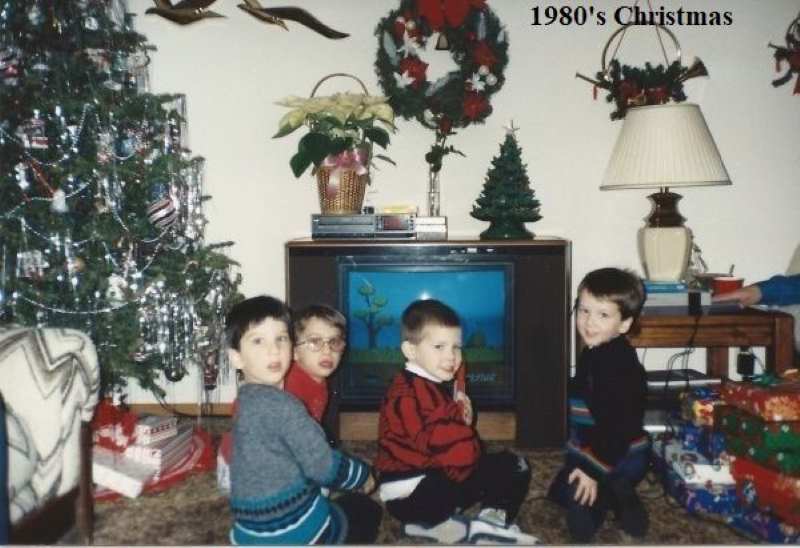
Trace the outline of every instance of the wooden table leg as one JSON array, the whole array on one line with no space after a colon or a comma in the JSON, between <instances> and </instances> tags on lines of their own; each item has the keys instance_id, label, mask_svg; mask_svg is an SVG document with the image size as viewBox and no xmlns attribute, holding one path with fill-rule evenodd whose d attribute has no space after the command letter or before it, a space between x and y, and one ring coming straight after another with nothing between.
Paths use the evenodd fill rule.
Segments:
<instances>
[{"instance_id":1,"label":"wooden table leg","mask_svg":"<svg viewBox=\"0 0 800 548\"><path fill-rule=\"evenodd\" d=\"M773 331L773 341L772 345L766 348L766 368L779 375L784 371L792 368L794 359L794 318L790 315L779 315L774 318Z\"/></svg>"},{"instance_id":2,"label":"wooden table leg","mask_svg":"<svg viewBox=\"0 0 800 548\"><path fill-rule=\"evenodd\" d=\"M714 377L728 377L729 365L728 355L729 351L729 347L708 347L706 360L707 364L707 374Z\"/></svg>"}]
</instances>

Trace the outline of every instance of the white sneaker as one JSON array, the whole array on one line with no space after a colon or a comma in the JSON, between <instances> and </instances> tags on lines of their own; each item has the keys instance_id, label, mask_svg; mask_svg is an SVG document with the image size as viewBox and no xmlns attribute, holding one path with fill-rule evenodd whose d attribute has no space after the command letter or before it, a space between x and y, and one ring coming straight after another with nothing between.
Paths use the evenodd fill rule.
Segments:
<instances>
[{"instance_id":1,"label":"white sneaker","mask_svg":"<svg viewBox=\"0 0 800 548\"><path fill-rule=\"evenodd\" d=\"M474 544L508 544L531 545L541 544L540 540L535 536L522 532L516 524L506 526L506 512L496 508L483 508L476 518L470 521L467 542Z\"/></svg>"},{"instance_id":2,"label":"white sneaker","mask_svg":"<svg viewBox=\"0 0 800 548\"><path fill-rule=\"evenodd\" d=\"M444 544L453 544L464 542L467 537L470 525L469 520L459 515L455 515L440 523L430 527L415 523L406 523L403 528L403 532L407 536L422 538Z\"/></svg>"}]
</instances>

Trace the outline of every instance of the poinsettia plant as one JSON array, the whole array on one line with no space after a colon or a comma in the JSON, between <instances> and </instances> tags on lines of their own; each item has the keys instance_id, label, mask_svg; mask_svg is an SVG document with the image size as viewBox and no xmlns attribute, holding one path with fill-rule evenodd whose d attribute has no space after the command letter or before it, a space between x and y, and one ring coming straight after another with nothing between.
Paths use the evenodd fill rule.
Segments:
<instances>
[{"instance_id":1,"label":"poinsettia plant","mask_svg":"<svg viewBox=\"0 0 800 548\"><path fill-rule=\"evenodd\" d=\"M292 109L279 121L279 129L274 138L285 137L301 127L306 127L309 131L299 140L297 151L290 160L290 166L295 176L299 178L312 164L317 168L323 165L350 165L365 174L374 157L395 164L390 158L381 154L373 154L374 144L386 149L390 142L390 131L395 132L394 111L385 97L353 93L337 93L329 96L304 98L292 96L283 99L276 104Z\"/></svg>"}]
</instances>

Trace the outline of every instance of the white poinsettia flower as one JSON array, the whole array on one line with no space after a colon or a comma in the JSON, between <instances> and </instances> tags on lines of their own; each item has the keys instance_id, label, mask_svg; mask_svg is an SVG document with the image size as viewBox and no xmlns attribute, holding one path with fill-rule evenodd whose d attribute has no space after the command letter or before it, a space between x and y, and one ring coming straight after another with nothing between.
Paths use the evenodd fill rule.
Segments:
<instances>
[{"instance_id":1,"label":"white poinsettia flower","mask_svg":"<svg viewBox=\"0 0 800 548\"><path fill-rule=\"evenodd\" d=\"M284 115L279 122L279 127L281 131L288 131L293 130L299 127L303 124L306 117L306 112L299 108L295 108Z\"/></svg>"},{"instance_id":2,"label":"white poinsettia flower","mask_svg":"<svg viewBox=\"0 0 800 548\"><path fill-rule=\"evenodd\" d=\"M296 96L288 96L276 102L275 104L282 106L293 108L297 108L302 107L307 100L307 98L300 97Z\"/></svg>"},{"instance_id":3,"label":"white poinsettia flower","mask_svg":"<svg viewBox=\"0 0 800 548\"><path fill-rule=\"evenodd\" d=\"M374 116L378 120L385 122L391 125L394 120L394 112L390 105L384 103L382 104L375 104L368 107L365 110L366 117Z\"/></svg>"},{"instance_id":4,"label":"white poinsettia flower","mask_svg":"<svg viewBox=\"0 0 800 548\"><path fill-rule=\"evenodd\" d=\"M343 93L339 94L336 94L333 99L334 104L344 108L349 108L352 110L363 104L364 95L360 94Z\"/></svg>"},{"instance_id":5,"label":"white poinsettia flower","mask_svg":"<svg viewBox=\"0 0 800 548\"><path fill-rule=\"evenodd\" d=\"M303 106L301 108L309 114L313 114L329 110L335 106L335 102L329 97L315 97L307 99Z\"/></svg>"},{"instance_id":6,"label":"white poinsettia flower","mask_svg":"<svg viewBox=\"0 0 800 548\"><path fill-rule=\"evenodd\" d=\"M379 104L388 102L388 98L384 96L364 96L363 103L368 106Z\"/></svg>"}]
</instances>

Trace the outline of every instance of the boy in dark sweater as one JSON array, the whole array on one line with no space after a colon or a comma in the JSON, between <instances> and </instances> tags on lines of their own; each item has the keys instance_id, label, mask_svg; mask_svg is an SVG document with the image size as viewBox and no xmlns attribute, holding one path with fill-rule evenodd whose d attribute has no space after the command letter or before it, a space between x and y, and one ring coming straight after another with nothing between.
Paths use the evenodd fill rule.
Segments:
<instances>
[{"instance_id":1,"label":"boy in dark sweater","mask_svg":"<svg viewBox=\"0 0 800 548\"><path fill-rule=\"evenodd\" d=\"M477 543L536 544L537 538L524 533L513 522L528 490L531 474L527 460L507 451L496 453L482 452L480 440L474 427L471 403L465 392L454 388L452 381L462 365L460 320L451 308L436 300L414 301L402 314L402 351L407 360L404 370L396 375L388 389L381 406L379 425L378 454L374 465L380 472L380 496L390 514L403 522L405 534L445 543ZM477 503L482 505L477 518L471 520L457 513Z\"/></svg>"},{"instance_id":2,"label":"boy in dark sweater","mask_svg":"<svg viewBox=\"0 0 800 548\"><path fill-rule=\"evenodd\" d=\"M602 523L608 510L614 510L625 532L635 537L644 537L648 527L647 513L634 488L646 474L649 461L649 439L643 427L646 392L646 375L634 349L625 336L640 312L644 299L644 291L640 279L632 273L614 268L604 268L588 273L579 286L576 310L576 328L585 345L579 357L575 375L569 382L571 436L567 446L566 462L550 486L548 497L567 509L567 527L574 542L589 543Z\"/></svg>"},{"instance_id":3,"label":"boy in dark sweater","mask_svg":"<svg viewBox=\"0 0 800 548\"><path fill-rule=\"evenodd\" d=\"M283 389L293 350L290 312L284 303L271 297L262 296L249 299L235 305L226 317L226 336L231 364L243 373L244 383L239 389L238 400L239 410L234 419L232 459L230 469L231 496L230 505L234 521L230 535L233 544L369 544L375 541L382 513L380 506L365 494L371 490L374 482L367 464L330 447L322 430L297 398ZM321 486L351 491L331 500L321 494Z\"/></svg>"}]
</instances>

